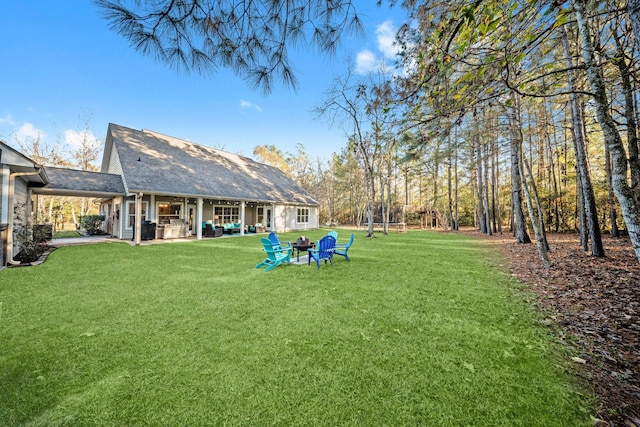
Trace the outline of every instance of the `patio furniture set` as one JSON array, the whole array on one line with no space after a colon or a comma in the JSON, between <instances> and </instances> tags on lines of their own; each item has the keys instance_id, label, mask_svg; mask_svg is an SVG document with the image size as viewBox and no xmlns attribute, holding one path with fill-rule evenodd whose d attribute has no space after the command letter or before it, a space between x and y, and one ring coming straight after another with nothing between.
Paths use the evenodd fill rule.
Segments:
<instances>
[{"instance_id":1,"label":"patio furniture set","mask_svg":"<svg viewBox=\"0 0 640 427\"><path fill-rule=\"evenodd\" d=\"M289 242L281 242L275 232L270 232L268 238L262 238L263 250L267 256L264 261L256 265L256 268L266 267L264 271L269 271L281 264L291 264L291 256L295 250L296 252L297 261L299 261L301 251L308 253L308 259L307 264L310 265L312 259L316 262L318 270L322 260L326 264L328 260L333 267L333 256L338 255L343 256L349 262L348 251L354 240L355 235L352 233L350 239L347 243L336 243L338 232L332 231L322 238L317 242L311 242L308 238L302 237L293 243Z\"/></svg>"},{"instance_id":2,"label":"patio furniture set","mask_svg":"<svg viewBox=\"0 0 640 427\"><path fill-rule=\"evenodd\" d=\"M209 221L202 223L203 237L220 237L224 234L232 235L235 234L240 234L241 227L241 223L230 223L215 225ZM258 223L254 225L245 225L244 228L245 233L263 233L267 231L264 225Z\"/></svg>"}]
</instances>

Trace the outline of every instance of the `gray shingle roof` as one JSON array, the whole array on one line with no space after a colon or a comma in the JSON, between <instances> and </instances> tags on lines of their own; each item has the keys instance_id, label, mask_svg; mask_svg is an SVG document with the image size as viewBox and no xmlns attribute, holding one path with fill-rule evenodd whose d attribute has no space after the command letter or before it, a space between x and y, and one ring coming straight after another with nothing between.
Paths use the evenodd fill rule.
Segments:
<instances>
[{"instance_id":1,"label":"gray shingle roof","mask_svg":"<svg viewBox=\"0 0 640 427\"><path fill-rule=\"evenodd\" d=\"M115 195L125 195L125 190L121 175L51 167L46 167L46 172L49 179L49 183L43 187L34 191L45 194L60 194L76 196L90 196L95 197Z\"/></svg>"},{"instance_id":2,"label":"gray shingle roof","mask_svg":"<svg viewBox=\"0 0 640 427\"><path fill-rule=\"evenodd\" d=\"M318 205L318 202L296 183L277 168L244 157L147 130L139 131L110 123L107 138L112 138L114 148L117 152L127 188L131 192L137 192L210 198L308 205Z\"/></svg>"}]
</instances>

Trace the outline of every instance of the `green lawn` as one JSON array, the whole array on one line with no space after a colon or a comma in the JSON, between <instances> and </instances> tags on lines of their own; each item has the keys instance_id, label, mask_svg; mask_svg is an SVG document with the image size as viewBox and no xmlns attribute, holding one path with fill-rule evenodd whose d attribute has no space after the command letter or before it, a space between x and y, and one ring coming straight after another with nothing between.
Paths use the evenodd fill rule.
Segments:
<instances>
[{"instance_id":1,"label":"green lawn","mask_svg":"<svg viewBox=\"0 0 640 427\"><path fill-rule=\"evenodd\" d=\"M253 267L263 259L259 236L211 239L195 242L133 247L123 242L56 249L42 266L0 270L0 426L106 425L129 426L223 425L488 426L590 426L588 402L574 382L561 353L511 278L491 266L500 262L480 241L454 234L411 232L366 239L360 230L350 251L352 262L337 258L334 267L284 265L266 273ZM327 231L315 230L305 233L316 240ZM295 240L299 233L281 234L281 240ZM339 241L346 241L351 232L340 230Z\"/></svg>"},{"instance_id":2,"label":"green lawn","mask_svg":"<svg viewBox=\"0 0 640 427\"><path fill-rule=\"evenodd\" d=\"M53 238L57 239L66 238L72 238L81 237L82 235L76 231L74 230L61 230L63 231L58 231L53 234Z\"/></svg>"}]
</instances>

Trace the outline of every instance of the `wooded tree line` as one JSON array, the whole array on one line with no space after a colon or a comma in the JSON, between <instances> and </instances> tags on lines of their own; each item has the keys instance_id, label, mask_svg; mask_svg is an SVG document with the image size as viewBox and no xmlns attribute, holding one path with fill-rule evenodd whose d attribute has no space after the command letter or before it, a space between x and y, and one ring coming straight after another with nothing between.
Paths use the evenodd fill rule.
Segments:
<instances>
[{"instance_id":1,"label":"wooded tree line","mask_svg":"<svg viewBox=\"0 0 640 427\"><path fill-rule=\"evenodd\" d=\"M423 139L416 147L418 153L428 144L439 154L431 160L436 170L439 159L451 164L452 160L469 175L462 180L448 180L448 172L436 175L447 184L447 194L455 194L461 184L467 186L479 228L488 233L498 231L501 223L509 224L519 242L529 241L528 230L532 230L542 258L548 264L545 230L580 230L584 249L596 256L604 256L600 232L604 229L616 235L621 224L629 234L636 254L640 259L639 174L637 124L637 46L625 4L614 1L591 2L577 0L572 3L492 1L429 3L405 2L412 10L413 22L402 29L400 36L407 75L396 79L396 101L407 107L406 122L411 132ZM449 206L458 206L464 200L446 197L440 210L447 213L451 225L460 221Z\"/></svg>"},{"instance_id":2,"label":"wooded tree line","mask_svg":"<svg viewBox=\"0 0 640 427\"><path fill-rule=\"evenodd\" d=\"M640 163L638 159L638 76L637 45L625 3L613 1L531 2L479 1L473 2L402 2L411 12L411 20L399 31L397 43L401 48L401 67L361 78L350 73L338 78L317 111L344 130L348 146L333 158L310 190L322 203L327 220L389 222L392 212L399 212L403 222L416 213L422 214L422 224L454 229L471 223L486 233L503 232L505 226L521 242L529 242L531 232L544 262L548 265L546 231L580 230L583 249L595 256L605 256L600 235L603 230L617 237L622 229L627 233L640 260Z\"/></svg>"}]
</instances>

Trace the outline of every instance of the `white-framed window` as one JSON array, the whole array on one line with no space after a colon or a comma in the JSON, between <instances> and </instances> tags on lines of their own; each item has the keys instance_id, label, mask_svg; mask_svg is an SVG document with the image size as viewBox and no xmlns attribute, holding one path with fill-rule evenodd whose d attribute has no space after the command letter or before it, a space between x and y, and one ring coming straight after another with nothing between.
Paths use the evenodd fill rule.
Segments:
<instances>
[{"instance_id":1,"label":"white-framed window","mask_svg":"<svg viewBox=\"0 0 640 427\"><path fill-rule=\"evenodd\" d=\"M216 206L214 212L215 225L231 223L240 223L240 208L236 207Z\"/></svg>"},{"instance_id":2,"label":"white-framed window","mask_svg":"<svg viewBox=\"0 0 640 427\"><path fill-rule=\"evenodd\" d=\"M135 222L135 217L136 201L127 201L127 219L126 228L131 230L134 226ZM142 203L142 216L141 221L145 221L146 219L148 207L148 202L144 201Z\"/></svg>"},{"instance_id":3,"label":"white-framed window","mask_svg":"<svg viewBox=\"0 0 640 427\"><path fill-rule=\"evenodd\" d=\"M309 208L297 208L297 215L296 222L299 224L305 224L309 223Z\"/></svg>"}]
</instances>

